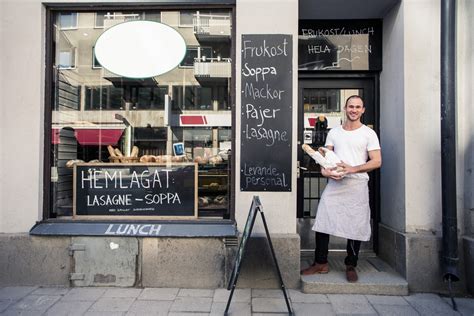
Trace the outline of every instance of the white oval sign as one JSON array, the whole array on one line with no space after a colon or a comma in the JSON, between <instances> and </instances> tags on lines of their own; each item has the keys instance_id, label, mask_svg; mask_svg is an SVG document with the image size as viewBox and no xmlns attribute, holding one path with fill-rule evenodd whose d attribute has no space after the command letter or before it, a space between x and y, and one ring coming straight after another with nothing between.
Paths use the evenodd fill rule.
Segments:
<instances>
[{"instance_id":1,"label":"white oval sign","mask_svg":"<svg viewBox=\"0 0 474 316\"><path fill-rule=\"evenodd\" d=\"M108 70L120 76L132 78L146 78L153 77L168 72L177 66L184 58L186 51L186 44L184 38L174 29L167 25L161 23L148 21L132 21L119 24L110 28L101 35L96 42L94 50L96 58L101 65Z\"/></svg>"}]
</instances>

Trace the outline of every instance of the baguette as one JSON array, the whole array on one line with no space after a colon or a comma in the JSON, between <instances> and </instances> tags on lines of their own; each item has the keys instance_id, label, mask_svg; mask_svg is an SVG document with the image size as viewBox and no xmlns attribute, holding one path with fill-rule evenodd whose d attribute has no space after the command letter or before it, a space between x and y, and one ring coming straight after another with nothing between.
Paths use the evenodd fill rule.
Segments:
<instances>
[{"instance_id":1,"label":"baguette","mask_svg":"<svg viewBox=\"0 0 474 316\"><path fill-rule=\"evenodd\" d=\"M138 157L139 149L137 146L133 146L131 153L131 155L129 156L134 157Z\"/></svg>"},{"instance_id":2,"label":"baguette","mask_svg":"<svg viewBox=\"0 0 474 316\"><path fill-rule=\"evenodd\" d=\"M114 149L114 150L117 157L123 157L124 156L121 151L117 148Z\"/></svg>"},{"instance_id":3,"label":"baguette","mask_svg":"<svg viewBox=\"0 0 474 316\"><path fill-rule=\"evenodd\" d=\"M115 153L114 148L110 145L107 146L107 147L110 157L117 157Z\"/></svg>"}]
</instances>

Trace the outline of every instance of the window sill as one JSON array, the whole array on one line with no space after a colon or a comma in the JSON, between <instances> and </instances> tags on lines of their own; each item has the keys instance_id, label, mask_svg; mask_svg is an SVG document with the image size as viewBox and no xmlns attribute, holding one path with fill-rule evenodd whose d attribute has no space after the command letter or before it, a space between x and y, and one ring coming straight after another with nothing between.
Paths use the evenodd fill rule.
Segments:
<instances>
[{"instance_id":1,"label":"window sill","mask_svg":"<svg viewBox=\"0 0 474 316\"><path fill-rule=\"evenodd\" d=\"M139 221L123 220L95 221L56 219L52 219L39 222L30 230L30 235L41 236L97 236L114 237L118 236L123 237L182 237L186 238L197 237L233 237L237 236L237 229L234 221L228 220L206 220L174 221Z\"/></svg>"}]
</instances>

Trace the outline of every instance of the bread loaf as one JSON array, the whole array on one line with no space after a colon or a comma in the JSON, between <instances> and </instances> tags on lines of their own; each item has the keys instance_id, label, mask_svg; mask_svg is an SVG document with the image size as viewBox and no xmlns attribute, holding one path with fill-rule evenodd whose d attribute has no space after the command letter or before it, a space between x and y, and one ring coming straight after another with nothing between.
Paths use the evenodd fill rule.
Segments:
<instances>
[{"instance_id":1,"label":"bread loaf","mask_svg":"<svg viewBox=\"0 0 474 316\"><path fill-rule=\"evenodd\" d=\"M138 157L139 149L137 146L133 146L131 153L131 155L129 156L134 157Z\"/></svg>"},{"instance_id":2,"label":"bread loaf","mask_svg":"<svg viewBox=\"0 0 474 316\"><path fill-rule=\"evenodd\" d=\"M108 145L107 148L110 156L112 157L116 157L116 155L114 149L111 145Z\"/></svg>"},{"instance_id":3,"label":"bread loaf","mask_svg":"<svg viewBox=\"0 0 474 316\"><path fill-rule=\"evenodd\" d=\"M121 151L117 148L115 148L114 151L116 155L116 156L121 157L123 157L124 156Z\"/></svg>"}]
</instances>

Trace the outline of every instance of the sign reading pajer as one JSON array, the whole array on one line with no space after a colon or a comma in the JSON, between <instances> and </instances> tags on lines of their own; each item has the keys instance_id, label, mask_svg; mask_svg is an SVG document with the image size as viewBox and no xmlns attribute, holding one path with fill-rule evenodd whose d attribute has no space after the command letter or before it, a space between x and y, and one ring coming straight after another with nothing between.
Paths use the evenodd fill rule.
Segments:
<instances>
[{"instance_id":1,"label":"sign reading pajer","mask_svg":"<svg viewBox=\"0 0 474 316\"><path fill-rule=\"evenodd\" d=\"M197 169L196 164L178 164L169 166L157 164L79 164L74 167L74 217L82 217L87 216L95 218L102 216L116 216L136 218L142 216L148 218L153 216L162 217L196 217L197 205Z\"/></svg>"},{"instance_id":2,"label":"sign reading pajer","mask_svg":"<svg viewBox=\"0 0 474 316\"><path fill-rule=\"evenodd\" d=\"M98 39L95 45L94 50L95 56L100 64L106 69L120 76L131 78L150 78L167 72L175 68L184 58L186 51L186 44L184 39L179 32L167 25L161 23L148 21L132 21L119 24L112 27L103 33Z\"/></svg>"}]
</instances>

